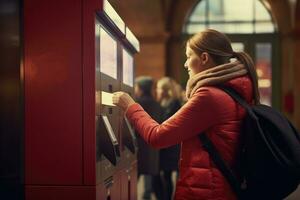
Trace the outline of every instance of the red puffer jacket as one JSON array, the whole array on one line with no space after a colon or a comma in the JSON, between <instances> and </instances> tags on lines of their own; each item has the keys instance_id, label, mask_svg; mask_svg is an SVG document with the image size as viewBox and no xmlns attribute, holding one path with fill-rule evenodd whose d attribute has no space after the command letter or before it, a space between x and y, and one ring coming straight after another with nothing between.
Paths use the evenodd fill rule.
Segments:
<instances>
[{"instance_id":1,"label":"red puffer jacket","mask_svg":"<svg viewBox=\"0 0 300 200\"><path fill-rule=\"evenodd\" d=\"M214 164L208 154L202 147L201 143L197 135L205 131L215 145L225 161L232 167L235 165L237 152L239 145L240 127L242 118L245 114L245 110L223 91L214 87L201 87L196 92L181 109L165 122L160 125L152 119L142 108L139 104L135 104L129 107L126 113L127 117L146 142L155 147L160 148L167 147L181 142L181 153L179 167L179 179L177 183L175 195L175 200L232 200L237 199L229 184ZM252 102L252 85L250 79L246 76L228 81L226 85L233 88L238 92L250 103Z\"/></svg>"}]
</instances>

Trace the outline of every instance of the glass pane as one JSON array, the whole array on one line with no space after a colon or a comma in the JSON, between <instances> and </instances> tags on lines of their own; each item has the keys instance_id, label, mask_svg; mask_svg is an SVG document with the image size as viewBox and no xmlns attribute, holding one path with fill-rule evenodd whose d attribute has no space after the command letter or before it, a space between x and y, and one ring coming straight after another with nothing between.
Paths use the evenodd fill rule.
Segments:
<instances>
[{"instance_id":1,"label":"glass pane","mask_svg":"<svg viewBox=\"0 0 300 200\"><path fill-rule=\"evenodd\" d=\"M206 30L206 26L203 24L188 24L187 27L187 31L185 31L189 34L194 34L204 30L205 28Z\"/></svg>"},{"instance_id":2,"label":"glass pane","mask_svg":"<svg viewBox=\"0 0 300 200\"><path fill-rule=\"evenodd\" d=\"M210 0L209 3L209 21L251 21L254 19L253 12L253 0Z\"/></svg>"},{"instance_id":3,"label":"glass pane","mask_svg":"<svg viewBox=\"0 0 300 200\"><path fill-rule=\"evenodd\" d=\"M231 44L233 51L238 52L243 52L244 50L244 44L242 43L236 42L235 42L231 43Z\"/></svg>"},{"instance_id":4,"label":"glass pane","mask_svg":"<svg viewBox=\"0 0 300 200\"><path fill-rule=\"evenodd\" d=\"M129 86L133 86L133 59L131 55L125 50L123 48L123 83L129 85Z\"/></svg>"},{"instance_id":5,"label":"glass pane","mask_svg":"<svg viewBox=\"0 0 300 200\"><path fill-rule=\"evenodd\" d=\"M116 79L117 77L117 42L102 28L100 28L100 71L105 74L110 76Z\"/></svg>"},{"instance_id":6,"label":"glass pane","mask_svg":"<svg viewBox=\"0 0 300 200\"><path fill-rule=\"evenodd\" d=\"M224 33L253 33L253 24L251 23L247 24L249 23L244 24L242 23L227 23L225 24L210 24L209 27L210 28L217 30Z\"/></svg>"},{"instance_id":7,"label":"glass pane","mask_svg":"<svg viewBox=\"0 0 300 200\"><path fill-rule=\"evenodd\" d=\"M258 33L273 33L275 31L274 26L272 22L257 22L255 25L255 32Z\"/></svg>"},{"instance_id":8,"label":"glass pane","mask_svg":"<svg viewBox=\"0 0 300 200\"><path fill-rule=\"evenodd\" d=\"M271 33L275 32L275 28L270 14L265 6L258 0L202 0L195 8L188 21L191 22L200 22L203 24L210 24L210 28L214 28L222 32L227 33ZM195 33L200 31L204 29L204 26L198 29L195 24L191 25L188 25L186 31L189 33ZM253 22L256 18L255 29ZM243 23L236 23L238 22L245 22ZM229 23L227 25L221 25ZM207 18L206 11L208 15Z\"/></svg>"},{"instance_id":9,"label":"glass pane","mask_svg":"<svg viewBox=\"0 0 300 200\"><path fill-rule=\"evenodd\" d=\"M269 13L262 3L258 0L256 0L255 3L255 19L258 20L266 20L271 21L271 17Z\"/></svg>"},{"instance_id":10,"label":"glass pane","mask_svg":"<svg viewBox=\"0 0 300 200\"><path fill-rule=\"evenodd\" d=\"M260 95L260 99L262 104L271 105L272 89L272 67L271 62L272 56L271 58L272 52L272 45L269 43L257 43L255 47L256 53L256 69L258 77L258 82Z\"/></svg>"},{"instance_id":11,"label":"glass pane","mask_svg":"<svg viewBox=\"0 0 300 200\"><path fill-rule=\"evenodd\" d=\"M189 21L204 21L206 20L205 13L207 0L202 0L195 8L191 15L189 19Z\"/></svg>"}]
</instances>

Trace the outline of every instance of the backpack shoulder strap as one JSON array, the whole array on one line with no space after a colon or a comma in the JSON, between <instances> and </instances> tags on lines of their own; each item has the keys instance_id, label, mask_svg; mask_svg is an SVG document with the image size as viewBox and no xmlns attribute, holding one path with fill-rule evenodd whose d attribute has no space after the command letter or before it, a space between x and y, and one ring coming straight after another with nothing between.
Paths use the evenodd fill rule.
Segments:
<instances>
[{"instance_id":1,"label":"backpack shoulder strap","mask_svg":"<svg viewBox=\"0 0 300 200\"><path fill-rule=\"evenodd\" d=\"M209 154L215 165L216 165L223 175L227 180L231 186L233 190L236 194L238 198L238 199L242 199L242 190L240 186L239 182L234 174L230 168L222 158L218 151L217 150L214 145L205 133L202 133L198 135L198 136L202 143L203 147Z\"/></svg>"},{"instance_id":2,"label":"backpack shoulder strap","mask_svg":"<svg viewBox=\"0 0 300 200\"><path fill-rule=\"evenodd\" d=\"M215 164L229 183L239 199L242 199L242 190L240 186L240 184L236 177L230 168L222 158L222 157L214 145L205 133L202 133L198 135L199 138L202 143L203 147L209 154L211 158ZM218 86L218 88L224 91L249 112L251 112L251 108L249 104L233 89L228 87L222 86Z\"/></svg>"},{"instance_id":3,"label":"backpack shoulder strap","mask_svg":"<svg viewBox=\"0 0 300 200\"><path fill-rule=\"evenodd\" d=\"M239 96L241 95L239 94L233 89L229 87L223 86L218 86L218 88L222 90L228 94L230 96L243 107L247 110L251 109L250 108L250 105L245 101L243 97Z\"/></svg>"}]
</instances>

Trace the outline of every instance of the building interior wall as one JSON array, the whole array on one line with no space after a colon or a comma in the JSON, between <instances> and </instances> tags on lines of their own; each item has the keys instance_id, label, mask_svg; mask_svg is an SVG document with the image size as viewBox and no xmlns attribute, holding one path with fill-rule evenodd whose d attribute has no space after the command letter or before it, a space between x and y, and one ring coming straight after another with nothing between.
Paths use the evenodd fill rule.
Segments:
<instances>
[{"instance_id":1,"label":"building interior wall","mask_svg":"<svg viewBox=\"0 0 300 200\"><path fill-rule=\"evenodd\" d=\"M110 2L127 24L137 36L141 44L141 52L136 57L136 76L143 75L148 75L157 79L163 76L170 76L181 82L183 74L183 65L182 61L183 57L182 50L184 46L182 35L182 29L186 19L192 9L200 0L153 0L149 1L143 0L128 0L126 1L112 0ZM300 2L281 0L263 0L269 7L272 17L277 25L280 41L280 68L281 88L277 89L281 91L280 96L280 108L294 123L300 129L300 96L300 79L297 77L300 76L300 60L296 58L300 56ZM286 95L291 95L293 100L293 109L288 111L285 107Z\"/></svg>"},{"instance_id":2,"label":"building interior wall","mask_svg":"<svg viewBox=\"0 0 300 200\"><path fill-rule=\"evenodd\" d=\"M294 38L293 40L295 41L294 44L295 45L294 50L294 69L292 74L294 77L293 76L294 81L293 88L293 93L295 97L295 101L294 99L295 105L294 114L293 118L299 130L300 126L300 78L299 80L300 72L300 58L299 60L300 52L300 1L298 0L296 5L295 20L295 28L293 36Z\"/></svg>"}]
</instances>

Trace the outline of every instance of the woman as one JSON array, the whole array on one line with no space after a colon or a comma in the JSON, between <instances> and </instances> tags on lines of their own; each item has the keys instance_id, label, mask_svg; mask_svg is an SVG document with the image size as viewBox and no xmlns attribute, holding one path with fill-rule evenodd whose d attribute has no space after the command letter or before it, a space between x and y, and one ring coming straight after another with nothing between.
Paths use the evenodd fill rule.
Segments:
<instances>
[{"instance_id":1,"label":"woman","mask_svg":"<svg viewBox=\"0 0 300 200\"><path fill-rule=\"evenodd\" d=\"M236 195L222 174L212 161L208 154L203 148L201 143L198 138L198 134L206 133L218 150L223 158L232 169L236 169L237 160L240 140L240 134L239 129L243 118L245 114L245 110L223 91L213 85L222 84L235 90L249 103L258 103L259 99L256 74L252 60L246 53L233 51L229 40L225 35L214 30L208 29L195 35L188 40L186 47L186 54L187 58L185 65L189 75L186 91L188 100L184 106L170 118L161 124L159 124L150 118L137 103L136 104L128 94L121 92L114 93L113 98L113 102L124 110L127 117L147 143L157 148L164 148L176 144L181 143L181 152L179 170L179 177L176 188L175 195L175 200L205 200L210 199L220 200L237 199ZM230 62L230 58L235 58L239 61L234 62ZM238 175L238 170L233 171Z\"/></svg>"},{"instance_id":2,"label":"woman","mask_svg":"<svg viewBox=\"0 0 300 200\"><path fill-rule=\"evenodd\" d=\"M144 178L144 187L143 200L151 200L151 193L153 192L158 200L162 200L163 196L162 183L160 182L159 173L160 172L159 165L159 151L146 144L144 140L138 135L137 137L138 151L137 153L138 177L143 174ZM152 94L154 82L153 78L146 76L141 76L135 78L134 92L136 99L135 99L152 118L158 122L163 122L163 110L159 103L157 102Z\"/></svg>"},{"instance_id":3,"label":"woman","mask_svg":"<svg viewBox=\"0 0 300 200\"><path fill-rule=\"evenodd\" d=\"M168 77L164 77L159 79L157 83L156 90L156 94L157 100L160 104L164 111L164 115L163 119L166 120L169 118L179 110L181 106L181 102L180 97L181 95L178 87L180 87L174 80ZM177 145L171 146L167 148L160 149L160 169L163 173L163 176L161 178L163 187L164 199L167 200L171 200L172 198L173 189L172 176L172 172L178 172L178 164L180 147L178 143Z\"/></svg>"}]
</instances>

